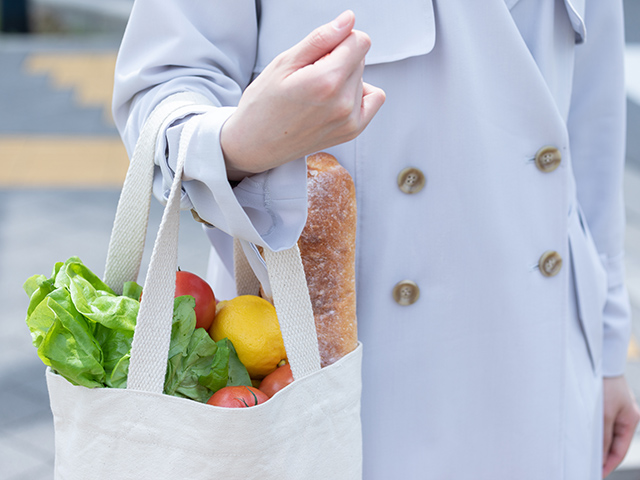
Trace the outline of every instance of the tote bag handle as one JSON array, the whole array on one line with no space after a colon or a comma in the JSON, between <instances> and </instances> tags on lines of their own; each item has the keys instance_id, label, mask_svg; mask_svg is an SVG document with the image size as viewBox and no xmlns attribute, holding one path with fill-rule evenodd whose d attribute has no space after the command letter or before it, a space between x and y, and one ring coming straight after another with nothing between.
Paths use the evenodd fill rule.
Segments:
<instances>
[{"instance_id":1,"label":"tote bag handle","mask_svg":"<svg viewBox=\"0 0 640 480\"><path fill-rule=\"evenodd\" d=\"M167 98L154 109L141 130L125 179L119 200L109 244L105 269L104 281L118 294L122 293L123 284L128 281L137 281L145 244L152 193L156 147L163 124L169 116L174 117L182 109L192 109L194 104L211 105L210 101L202 95L190 92L183 92Z\"/></svg>"},{"instance_id":2,"label":"tote bag handle","mask_svg":"<svg viewBox=\"0 0 640 480\"><path fill-rule=\"evenodd\" d=\"M195 130L195 122L186 122L180 138L176 170L168 200L155 241L143 289L144 293L133 338L127 388L162 394L167 365L172 323L178 248L178 238L180 214L181 180L188 145ZM136 279L139 269L147 226L154 164L155 146L166 117L195 104L210 103L203 96L190 94L177 94L166 99L156 108L143 128L135 150L119 202L111 240L105 278L110 286L121 286L124 281ZM296 245L288 250L274 253L265 248L265 258L273 295L287 354L294 378L298 379L320 370L320 358L312 309L299 251ZM134 255L128 253L122 260L118 251L134 250ZM145 189L145 199L139 191ZM129 242L129 234L136 237ZM143 134L153 139L143 138Z\"/></svg>"}]
</instances>

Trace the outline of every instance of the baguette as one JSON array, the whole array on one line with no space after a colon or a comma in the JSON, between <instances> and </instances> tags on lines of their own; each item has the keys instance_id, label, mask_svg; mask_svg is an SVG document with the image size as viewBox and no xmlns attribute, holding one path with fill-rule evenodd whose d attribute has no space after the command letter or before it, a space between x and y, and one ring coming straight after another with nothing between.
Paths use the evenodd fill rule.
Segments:
<instances>
[{"instance_id":1,"label":"baguette","mask_svg":"<svg viewBox=\"0 0 640 480\"><path fill-rule=\"evenodd\" d=\"M307 222L298 243L309 289L317 332L322 366L330 365L357 348L356 294L355 289L355 247L357 214L354 182L346 169L339 164L333 156L326 153L318 153L307 158L308 212Z\"/></svg>"}]
</instances>

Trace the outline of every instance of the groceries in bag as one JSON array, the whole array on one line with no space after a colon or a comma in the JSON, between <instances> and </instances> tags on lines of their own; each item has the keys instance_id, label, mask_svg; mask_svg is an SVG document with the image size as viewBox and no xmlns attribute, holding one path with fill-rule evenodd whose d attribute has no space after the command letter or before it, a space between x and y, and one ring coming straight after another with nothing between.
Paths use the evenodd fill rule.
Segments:
<instances>
[{"instance_id":1,"label":"groceries in bag","mask_svg":"<svg viewBox=\"0 0 640 480\"><path fill-rule=\"evenodd\" d=\"M268 380L287 361L274 307L269 302L256 296L243 296L216 304L215 296L206 282L193 274L179 271L177 275L172 332L164 393L205 403L223 388L265 383L269 398L291 382L280 371L278 381ZM52 276L36 275L27 280L24 287L30 299L26 320L42 361L73 384L93 388L99 387L124 388L126 384L131 346L142 289L136 282L127 282L120 297L75 257L56 265ZM315 319L322 365L327 366L355 349L357 345L357 329L355 311L355 240L356 220L355 189L348 173L331 155L321 153L308 157L308 220L299 242Z\"/></svg>"},{"instance_id":2,"label":"groceries in bag","mask_svg":"<svg viewBox=\"0 0 640 480\"><path fill-rule=\"evenodd\" d=\"M65 262L56 264L52 276L34 275L23 285L30 298L26 321L31 333L33 343L43 363L75 385L80 385L90 388L108 387L113 388L126 388L131 346L143 288L134 282L127 282L120 297L76 257L72 257ZM164 388L164 394L192 399L204 403L218 390L227 386L252 385L246 369L239 360L232 344L227 338L214 342L204 328L196 328L195 299L189 295L175 297L170 346Z\"/></svg>"}]
</instances>

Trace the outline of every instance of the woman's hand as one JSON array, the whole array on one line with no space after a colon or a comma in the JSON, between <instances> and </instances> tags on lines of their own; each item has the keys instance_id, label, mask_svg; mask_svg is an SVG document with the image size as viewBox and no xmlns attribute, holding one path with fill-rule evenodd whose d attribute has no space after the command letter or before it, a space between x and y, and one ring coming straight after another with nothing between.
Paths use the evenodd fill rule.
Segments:
<instances>
[{"instance_id":1,"label":"woman's hand","mask_svg":"<svg viewBox=\"0 0 640 480\"><path fill-rule=\"evenodd\" d=\"M331 22L316 29L298 44L276 57L245 91L234 114L227 120L221 132L221 143L230 179L239 179L246 175L265 171L304 156L353 139L361 133L385 101L383 90L363 82L364 58L370 47L370 38L365 34L353 29L355 18L353 12L347 10Z\"/></svg>"},{"instance_id":2,"label":"woman's hand","mask_svg":"<svg viewBox=\"0 0 640 480\"><path fill-rule=\"evenodd\" d=\"M606 377L603 381L604 420L603 451L603 478L609 475L622 461L627 452L633 438L635 430L640 418L640 411L624 377L620 376L617 377Z\"/></svg>"}]
</instances>

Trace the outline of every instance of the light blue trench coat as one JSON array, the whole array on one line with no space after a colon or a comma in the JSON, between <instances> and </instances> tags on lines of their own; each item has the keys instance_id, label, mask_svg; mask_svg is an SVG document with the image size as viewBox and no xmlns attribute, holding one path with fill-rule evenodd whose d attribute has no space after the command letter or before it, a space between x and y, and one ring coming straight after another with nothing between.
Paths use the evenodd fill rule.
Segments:
<instances>
[{"instance_id":1,"label":"light blue trench coat","mask_svg":"<svg viewBox=\"0 0 640 480\"><path fill-rule=\"evenodd\" d=\"M247 179L233 189L226 180L218 133L249 82L278 54L348 7L356 11L357 27L372 37L364 80L385 90L388 100L366 130L354 141L329 149L351 173L357 185L358 215L357 276L359 336L365 347L362 406L366 479L599 479L601 447L601 376L622 374L629 332L629 310L623 280L623 208L621 190L624 155L624 120L622 6L620 0L544 0L556 10L553 27L536 35L553 38L534 47L525 41L538 25L523 14L516 24L516 13L528 0L366 0L163 1L137 0L118 59L114 105L115 120L131 153L143 120L158 102L172 93L189 89L206 94L220 108L196 107L186 121L199 123L187 159L184 203L217 229L209 232L225 251L221 231L276 249L291 247L305 223L306 181L304 158ZM155 191L161 197L166 189L180 126L167 129L169 163L160 144ZM393 298L394 287L410 279L407 302L402 306ZM415 193L405 193L406 169L425 184Z\"/></svg>"}]
</instances>

